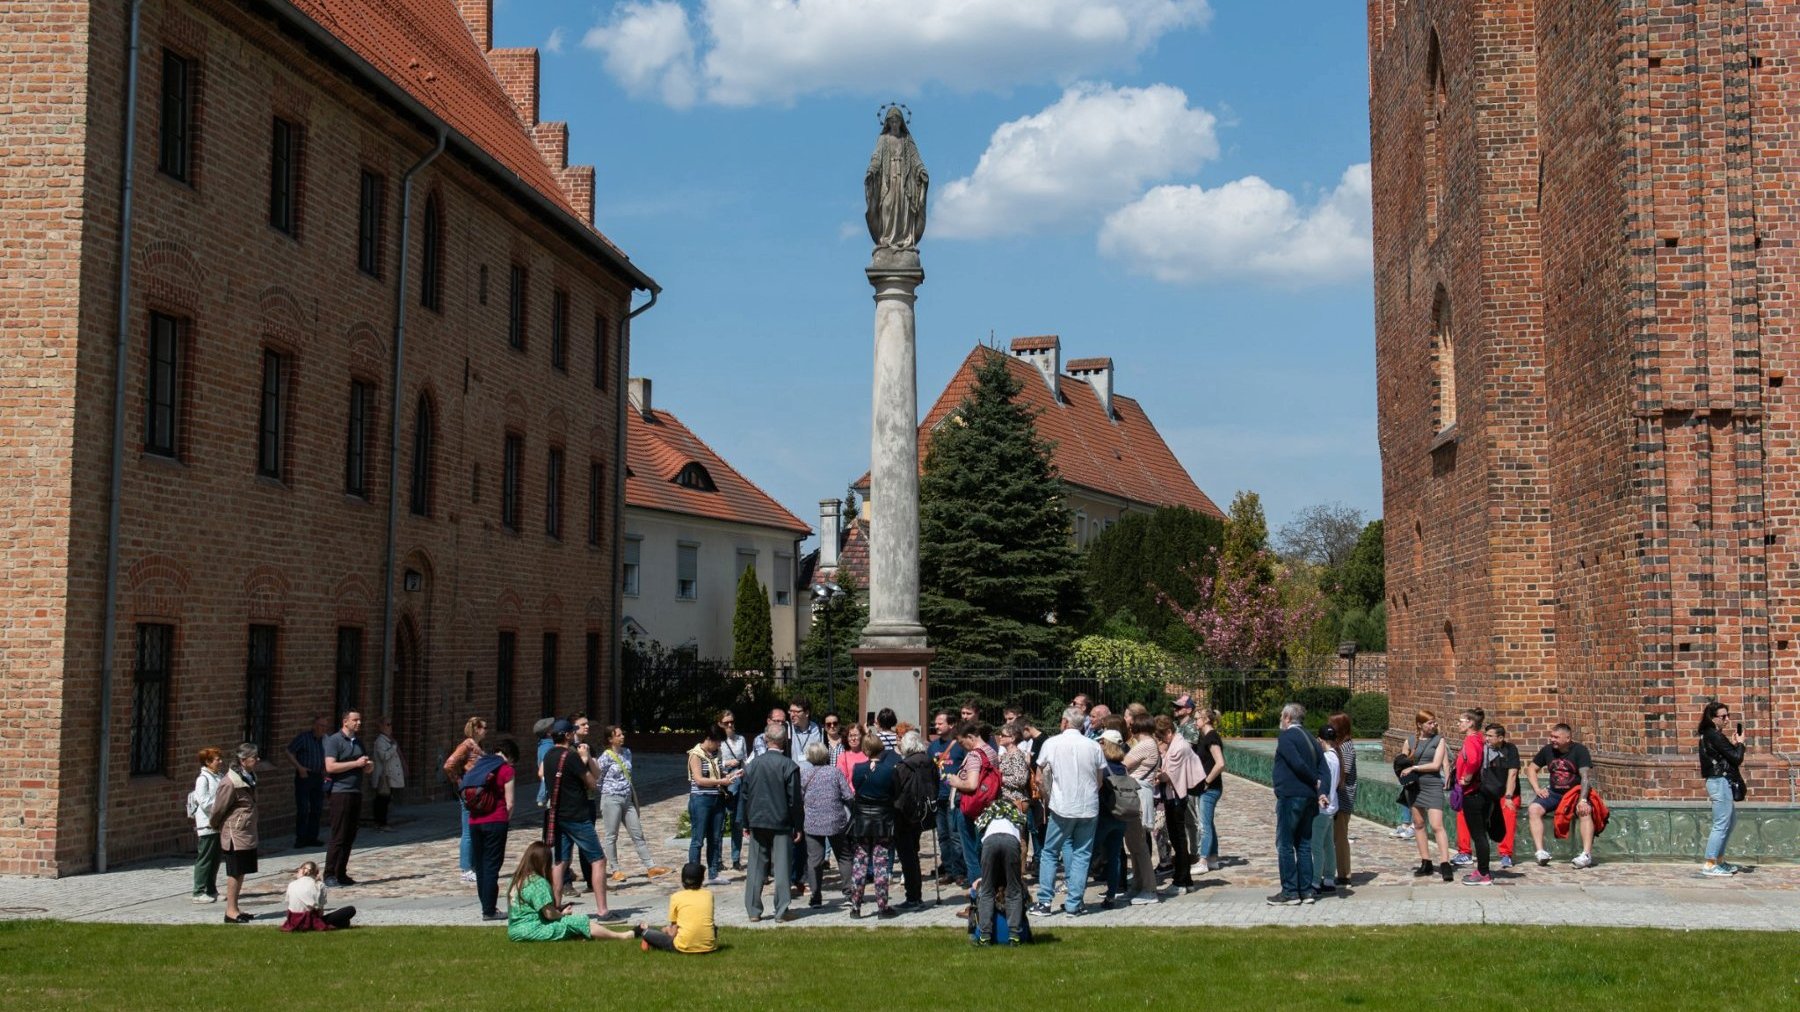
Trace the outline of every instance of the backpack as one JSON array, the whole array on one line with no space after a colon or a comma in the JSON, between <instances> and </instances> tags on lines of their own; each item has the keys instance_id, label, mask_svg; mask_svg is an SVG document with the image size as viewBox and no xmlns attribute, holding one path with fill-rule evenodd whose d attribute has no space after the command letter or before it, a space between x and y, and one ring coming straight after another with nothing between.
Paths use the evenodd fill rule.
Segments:
<instances>
[{"instance_id":1,"label":"backpack","mask_svg":"<svg viewBox=\"0 0 1800 1012\"><path fill-rule=\"evenodd\" d=\"M1110 795L1107 807L1108 814L1114 818L1126 821L1141 820L1142 812L1138 780L1128 774L1109 774L1105 777L1105 786Z\"/></svg>"},{"instance_id":2,"label":"backpack","mask_svg":"<svg viewBox=\"0 0 1800 1012\"><path fill-rule=\"evenodd\" d=\"M992 803L999 797L1002 785L1002 779L998 768L988 756L985 749L977 748L974 753L979 757L979 768L978 783L974 792L962 794L959 800L959 810L964 817L971 820L976 818Z\"/></svg>"},{"instance_id":3,"label":"backpack","mask_svg":"<svg viewBox=\"0 0 1800 1012\"><path fill-rule=\"evenodd\" d=\"M935 768L928 764L923 766L903 761L896 771L896 793L894 808L901 821L910 825L922 826L931 819L937 792Z\"/></svg>"},{"instance_id":4,"label":"backpack","mask_svg":"<svg viewBox=\"0 0 1800 1012\"><path fill-rule=\"evenodd\" d=\"M478 817L490 815L502 804L501 786L497 783L497 775L504 762L504 757L496 753L482 756L460 781L460 790L463 806L471 816Z\"/></svg>"}]
</instances>

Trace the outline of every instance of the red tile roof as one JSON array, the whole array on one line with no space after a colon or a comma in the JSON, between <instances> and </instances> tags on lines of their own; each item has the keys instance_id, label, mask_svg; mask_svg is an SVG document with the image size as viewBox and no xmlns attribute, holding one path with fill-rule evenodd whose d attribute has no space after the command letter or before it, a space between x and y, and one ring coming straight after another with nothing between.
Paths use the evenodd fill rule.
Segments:
<instances>
[{"instance_id":1,"label":"red tile roof","mask_svg":"<svg viewBox=\"0 0 1800 1012\"><path fill-rule=\"evenodd\" d=\"M585 224L522 123L517 108L500 84L452 0L293 0L294 6L332 34L464 136L481 147L533 189Z\"/></svg>"},{"instance_id":2,"label":"red tile roof","mask_svg":"<svg viewBox=\"0 0 1800 1012\"><path fill-rule=\"evenodd\" d=\"M1073 359L1067 362L1064 368L1070 374L1086 371L1110 369L1114 365L1110 357L1095 357L1089 358Z\"/></svg>"},{"instance_id":3,"label":"red tile roof","mask_svg":"<svg viewBox=\"0 0 1800 1012\"><path fill-rule=\"evenodd\" d=\"M1040 435L1053 442L1053 461L1065 484L1147 506L1182 506L1223 519L1224 513L1193 481L1134 398L1112 395L1113 420L1107 420L1090 382L1065 375L1058 380L1062 401L1057 404L1038 366L986 346L975 347L925 417L918 434L921 468L931 434L947 415L973 392L976 372L985 356L1000 355L1023 387L1019 400L1037 412L1036 427ZM870 480L866 473L854 486L866 490ZM1023 350L1020 342L1039 339L1022 338L1013 340L1012 347Z\"/></svg>"},{"instance_id":4,"label":"red tile roof","mask_svg":"<svg viewBox=\"0 0 1800 1012\"><path fill-rule=\"evenodd\" d=\"M736 470L667 411L653 410L654 422L632 407L628 409L627 506L779 529L805 538L812 529ZM677 484L674 479L690 463L698 463L708 471L716 490L710 492Z\"/></svg>"},{"instance_id":5,"label":"red tile roof","mask_svg":"<svg viewBox=\"0 0 1800 1012\"><path fill-rule=\"evenodd\" d=\"M1010 345L1013 351L1047 350L1059 347L1059 337L1055 335L1046 335L1042 336L1029 336L1012 338Z\"/></svg>"}]
</instances>

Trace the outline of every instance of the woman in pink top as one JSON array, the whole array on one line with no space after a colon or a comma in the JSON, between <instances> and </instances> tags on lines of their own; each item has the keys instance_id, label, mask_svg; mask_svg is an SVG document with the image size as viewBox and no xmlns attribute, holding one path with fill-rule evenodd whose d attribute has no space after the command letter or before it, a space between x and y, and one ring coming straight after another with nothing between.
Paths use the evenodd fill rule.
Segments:
<instances>
[{"instance_id":1,"label":"woman in pink top","mask_svg":"<svg viewBox=\"0 0 1800 1012\"><path fill-rule=\"evenodd\" d=\"M848 725L845 731L845 748L836 759L836 766L843 775L846 783L852 782L852 774L856 766L868 762L867 756L862 753L862 744L865 731L861 725L852 723Z\"/></svg>"},{"instance_id":2,"label":"woman in pink top","mask_svg":"<svg viewBox=\"0 0 1800 1012\"><path fill-rule=\"evenodd\" d=\"M1453 778L1447 782L1451 785L1461 785L1465 794L1478 788L1478 783L1485 745L1483 733L1486 713L1480 708L1462 710L1457 719L1457 732L1464 736L1453 769ZM1453 865L1460 867L1469 865L1472 861L1470 828L1462 811L1458 810L1456 817L1457 839L1457 853L1453 859Z\"/></svg>"},{"instance_id":3,"label":"woman in pink top","mask_svg":"<svg viewBox=\"0 0 1800 1012\"><path fill-rule=\"evenodd\" d=\"M1195 858L1188 853L1187 814L1186 798L1204 779L1206 775L1199 758L1185 738L1178 734L1174 720L1165 714L1155 717L1155 740L1164 749L1163 760L1156 775L1165 799L1166 834L1173 851L1172 883L1184 892L1194 887L1190 872Z\"/></svg>"}]
</instances>

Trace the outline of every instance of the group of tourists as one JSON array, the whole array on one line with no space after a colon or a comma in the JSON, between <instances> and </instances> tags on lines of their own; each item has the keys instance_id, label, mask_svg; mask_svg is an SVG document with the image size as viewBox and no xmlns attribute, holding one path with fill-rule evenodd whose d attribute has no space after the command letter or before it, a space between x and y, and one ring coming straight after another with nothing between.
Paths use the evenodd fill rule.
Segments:
<instances>
[{"instance_id":1,"label":"group of tourists","mask_svg":"<svg viewBox=\"0 0 1800 1012\"><path fill-rule=\"evenodd\" d=\"M626 882L617 840L624 828L652 882L671 870L655 863L642 829L632 758L622 727L605 726L593 741L585 715L539 721L536 763L541 830L519 859L500 911L500 877L514 811L519 747L511 739L486 747L487 722L472 716L442 768L461 801L463 878L475 885L483 920L505 920L514 940L637 939L647 948L709 952L716 944L711 886L723 885L728 814L732 868L745 872L743 899L748 919L769 917L792 921L795 898L822 907L829 874L852 918L892 916L923 903L922 837L931 832L934 888L966 889L973 942L1029 940L1031 917L1084 916L1089 878L1102 887L1101 906L1152 904L1195 887L1194 876L1220 867L1215 817L1226 767L1216 714L1183 693L1159 716L1134 702L1118 715L1078 694L1050 732L1010 705L997 727L983 720L975 701L932 714L931 728L914 728L884 709L865 726L828 714L816 722L804 696L773 710L748 742L727 710L687 754L689 853L665 928L608 929L607 886ZM1504 728L1473 707L1455 716L1455 753L1432 711L1422 709L1393 766L1406 819L1395 833L1417 841L1419 877L1492 885L1492 862L1510 869L1524 786L1535 861L1548 865L1543 822L1581 842L1572 866L1587 869L1609 813L1593 782L1592 757L1567 723L1554 724L1543 746L1524 764ZM1302 705L1284 706L1272 765L1280 890L1269 904L1299 906L1350 884L1349 828L1359 789L1354 731L1347 713L1332 713L1311 732ZM286 931L348 927L355 908L326 909L327 890L355 885L347 870L364 792L376 793L376 823L385 824L385 798L404 776L386 720L368 752L354 710L327 736L321 719L289 745L302 844L323 807L332 832L324 864L302 862L288 887ZM192 886L195 902L215 902L217 867L225 865L225 922L249 922L239 903L244 877L257 871L257 745L245 742L231 756L206 748L187 807L200 839ZM1742 724L1728 732L1729 704L1709 702L1696 729L1701 771L1714 814L1702 874L1735 875L1723 854L1744 792ZM579 878L594 896L593 914L574 914ZM904 897L892 901L896 870Z\"/></svg>"}]
</instances>

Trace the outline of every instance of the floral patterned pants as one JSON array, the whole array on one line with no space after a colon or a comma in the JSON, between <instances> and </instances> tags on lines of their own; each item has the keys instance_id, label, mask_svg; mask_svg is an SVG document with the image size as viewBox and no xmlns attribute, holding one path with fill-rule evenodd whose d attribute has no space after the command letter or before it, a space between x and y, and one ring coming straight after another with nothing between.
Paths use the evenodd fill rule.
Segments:
<instances>
[{"instance_id":1,"label":"floral patterned pants","mask_svg":"<svg viewBox=\"0 0 1800 1012\"><path fill-rule=\"evenodd\" d=\"M865 883L872 870L877 905L879 910L886 910L889 905L889 893L890 843L886 840L864 839L856 839L854 844L851 876L850 897L853 909L860 909L864 894Z\"/></svg>"}]
</instances>

